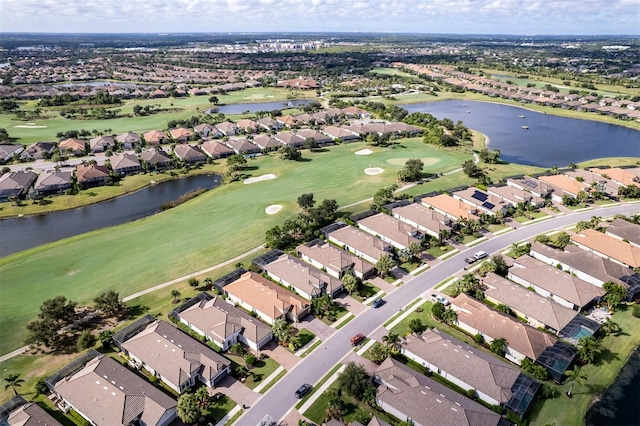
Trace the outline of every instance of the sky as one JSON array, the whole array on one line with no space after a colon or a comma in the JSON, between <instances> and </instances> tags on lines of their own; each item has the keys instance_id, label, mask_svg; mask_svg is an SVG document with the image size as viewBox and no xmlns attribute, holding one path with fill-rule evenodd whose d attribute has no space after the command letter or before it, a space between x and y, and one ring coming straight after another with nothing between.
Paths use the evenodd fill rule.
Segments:
<instances>
[{"instance_id":1,"label":"sky","mask_svg":"<svg viewBox=\"0 0 640 426\"><path fill-rule=\"evenodd\" d=\"M217 32L362 32L478 34L557 35L640 35L640 0L0 0L0 32L114 33L148 32L153 33Z\"/></svg>"}]
</instances>

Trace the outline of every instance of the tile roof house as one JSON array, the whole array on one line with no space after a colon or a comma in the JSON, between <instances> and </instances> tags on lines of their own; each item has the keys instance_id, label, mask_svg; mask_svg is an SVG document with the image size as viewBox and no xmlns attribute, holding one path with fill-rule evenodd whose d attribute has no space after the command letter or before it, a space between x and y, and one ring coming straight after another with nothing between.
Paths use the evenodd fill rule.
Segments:
<instances>
[{"instance_id":1,"label":"tile roof house","mask_svg":"<svg viewBox=\"0 0 640 426\"><path fill-rule=\"evenodd\" d=\"M571 236L571 241L578 246L588 251L611 260L625 266L632 268L636 268L640 267L640 248L636 246L612 236L592 229L585 229L576 234Z\"/></svg>"},{"instance_id":2,"label":"tile roof house","mask_svg":"<svg viewBox=\"0 0 640 426\"><path fill-rule=\"evenodd\" d=\"M640 248L640 225L632 223L620 218L617 218L612 221L610 225L607 226L606 230L606 234L612 236L621 240L626 240L632 245Z\"/></svg>"},{"instance_id":3,"label":"tile roof house","mask_svg":"<svg viewBox=\"0 0 640 426\"><path fill-rule=\"evenodd\" d=\"M436 329L426 331L420 335L410 334L400 342L400 353L465 390L474 389L480 399L492 405L500 405L508 402L512 395L511 389L520 374L519 369L508 363L492 355L464 343Z\"/></svg>"},{"instance_id":4,"label":"tile roof house","mask_svg":"<svg viewBox=\"0 0 640 426\"><path fill-rule=\"evenodd\" d=\"M325 269L329 275L338 278L342 278L347 271L352 271L355 276L362 279L366 279L375 273L375 266L369 262L320 239L315 239L310 242L301 245L297 247L297 253L303 260L320 269Z\"/></svg>"},{"instance_id":5,"label":"tile roof house","mask_svg":"<svg viewBox=\"0 0 640 426\"><path fill-rule=\"evenodd\" d=\"M378 213L359 220L358 221L358 227L363 230L375 236L399 249L404 249L413 243L420 244L423 235L420 230L392 216L382 213Z\"/></svg>"},{"instance_id":6,"label":"tile roof house","mask_svg":"<svg viewBox=\"0 0 640 426\"><path fill-rule=\"evenodd\" d=\"M620 185L626 186L631 185L640 186L640 168L631 169L615 167L610 168L590 168L589 170L602 176L606 176L614 182Z\"/></svg>"},{"instance_id":7,"label":"tile roof house","mask_svg":"<svg viewBox=\"0 0 640 426\"><path fill-rule=\"evenodd\" d=\"M167 168L171 166L174 160L166 154L162 149L151 148L143 151L140 154L140 158L148 164L150 168L154 170Z\"/></svg>"},{"instance_id":8,"label":"tile roof house","mask_svg":"<svg viewBox=\"0 0 640 426\"><path fill-rule=\"evenodd\" d=\"M15 426L61 426L63 425L59 422L46 411L35 403L26 401L22 396L17 395L0 407L0 425Z\"/></svg>"},{"instance_id":9,"label":"tile roof house","mask_svg":"<svg viewBox=\"0 0 640 426\"><path fill-rule=\"evenodd\" d=\"M237 125L238 129L243 131L246 133L256 133L258 130L258 125L256 121L249 119L241 119L236 122L236 127Z\"/></svg>"},{"instance_id":10,"label":"tile roof house","mask_svg":"<svg viewBox=\"0 0 640 426\"><path fill-rule=\"evenodd\" d=\"M509 269L508 278L525 287L531 287L536 292L544 297L553 299L560 304L576 311L580 311L605 294L603 289L587 282L569 273L564 272L528 255L523 255L513 261L513 266Z\"/></svg>"},{"instance_id":11,"label":"tile roof house","mask_svg":"<svg viewBox=\"0 0 640 426\"><path fill-rule=\"evenodd\" d=\"M80 156L85 154L86 150L87 141L82 139L73 138L69 138L59 143L58 147L61 153L69 153L76 156Z\"/></svg>"},{"instance_id":12,"label":"tile roof house","mask_svg":"<svg viewBox=\"0 0 640 426\"><path fill-rule=\"evenodd\" d=\"M251 312L255 312L259 317L269 324L273 324L274 320L280 318L284 318L297 322L310 313L310 306L309 302L254 272L247 272L238 279L231 283L227 284L224 288L230 302L240 305L245 309Z\"/></svg>"},{"instance_id":13,"label":"tile roof house","mask_svg":"<svg viewBox=\"0 0 640 426\"><path fill-rule=\"evenodd\" d=\"M377 389L376 402L385 411L401 420L416 426L429 426L435 424L446 426L460 425L471 426L497 426L501 420L501 416L476 402L415 371L392 358L387 358L375 371L373 380L380 384Z\"/></svg>"},{"instance_id":14,"label":"tile roof house","mask_svg":"<svg viewBox=\"0 0 640 426\"><path fill-rule=\"evenodd\" d=\"M264 151L269 151L276 150L283 146L283 145L280 141L273 137L268 135L257 135L252 138L253 143L260 147Z\"/></svg>"},{"instance_id":15,"label":"tile roof house","mask_svg":"<svg viewBox=\"0 0 640 426\"><path fill-rule=\"evenodd\" d=\"M58 142L37 142L21 152L20 157L23 160L28 160L26 161L42 159L46 157L51 157L56 151L58 147Z\"/></svg>"},{"instance_id":16,"label":"tile roof house","mask_svg":"<svg viewBox=\"0 0 640 426\"><path fill-rule=\"evenodd\" d=\"M92 153L104 152L109 149L113 149L115 146L115 142L113 136L103 136L105 135L93 138L89 140L89 148Z\"/></svg>"},{"instance_id":17,"label":"tile roof house","mask_svg":"<svg viewBox=\"0 0 640 426\"><path fill-rule=\"evenodd\" d=\"M186 302L172 311L171 315L197 333L203 336L208 340L213 342L224 351L228 350L231 346L237 343L245 344L257 352L273 338L271 327L240 309L228 303L221 298L212 296L207 293L202 293Z\"/></svg>"},{"instance_id":18,"label":"tile roof house","mask_svg":"<svg viewBox=\"0 0 640 426\"><path fill-rule=\"evenodd\" d=\"M510 206L515 206L510 202L506 201L502 198L493 195L474 187L456 191L452 193L452 197L465 202L476 207L479 212L491 215L499 213L505 214Z\"/></svg>"},{"instance_id":19,"label":"tile roof house","mask_svg":"<svg viewBox=\"0 0 640 426\"><path fill-rule=\"evenodd\" d=\"M118 425L127 426L138 423L150 426L167 426L177 417L177 401L166 394L113 359L96 351L91 351L45 380L51 392L63 401L57 404L66 410L72 408L83 417L96 426L113 426Z\"/></svg>"},{"instance_id":20,"label":"tile roof house","mask_svg":"<svg viewBox=\"0 0 640 426\"><path fill-rule=\"evenodd\" d=\"M202 143L201 148L203 152L213 159L224 158L235 154L235 151L222 143L213 141L206 141Z\"/></svg>"},{"instance_id":21,"label":"tile roof house","mask_svg":"<svg viewBox=\"0 0 640 426\"><path fill-rule=\"evenodd\" d=\"M194 146L186 144L181 144L175 146L173 153L181 160L186 163L203 163L207 160L207 156L198 146Z\"/></svg>"},{"instance_id":22,"label":"tile roof house","mask_svg":"<svg viewBox=\"0 0 640 426\"><path fill-rule=\"evenodd\" d=\"M565 174L573 179L586 183L594 190L598 190L605 193L607 196L615 198L618 194L618 191L621 185L592 171L582 169L566 170Z\"/></svg>"},{"instance_id":23,"label":"tile roof house","mask_svg":"<svg viewBox=\"0 0 640 426\"><path fill-rule=\"evenodd\" d=\"M610 281L627 287L634 282L640 281L640 274L636 274L632 268L569 244L564 251L554 248L538 242L534 242L531 247L530 252L531 256L557 268L559 264L562 269L581 279L599 287L603 286L605 282Z\"/></svg>"},{"instance_id":24,"label":"tile roof house","mask_svg":"<svg viewBox=\"0 0 640 426\"><path fill-rule=\"evenodd\" d=\"M164 131L160 130L150 130L152 131L144 132L143 136L145 143L151 145L155 145L162 144L168 141L169 138Z\"/></svg>"},{"instance_id":25,"label":"tile roof house","mask_svg":"<svg viewBox=\"0 0 640 426\"><path fill-rule=\"evenodd\" d=\"M235 123L226 121L228 122L224 122L216 124L215 126L219 132L220 131L224 136L232 136L236 135L238 129Z\"/></svg>"},{"instance_id":26,"label":"tile roof house","mask_svg":"<svg viewBox=\"0 0 640 426\"><path fill-rule=\"evenodd\" d=\"M113 340L116 346L130 358L129 363L136 368L142 367L161 380L176 392L181 393L200 382L209 387L214 387L230 373L231 362L210 348L168 323L157 319L151 315L147 315L113 335Z\"/></svg>"},{"instance_id":27,"label":"tile roof house","mask_svg":"<svg viewBox=\"0 0 640 426\"><path fill-rule=\"evenodd\" d=\"M122 145L124 150L129 150L133 149L137 145L141 145L141 140L140 136L136 133L132 132L128 132L116 136L116 140Z\"/></svg>"},{"instance_id":28,"label":"tile roof house","mask_svg":"<svg viewBox=\"0 0 640 426\"><path fill-rule=\"evenodd\" d=\"M519 177L507 178L506 181L507 185L529 192L535 196L546 199L546 198L550 198L553 191L553 189L550 185L535 178L528 176Z\"/></svg>"},{"instance_id":29,"label":"tile roof house","mask_svg":"<svg viewBox=\"0 0 640 426\"><path fill-rule=\"evenodd\" d=\"M289 255L279 250L273 250L253 260L253 263L263 269L273 280L287 288L291 289L301 296L309 300L327 293L333 298L343 290L343 284L341 280L291 255Z\"/></svg>"},{"instance_id":30,"label":"tile roof house","mask_svg":"<svg viewBox=\"0 0 640 426\"><path fill-rule=\"evenodd\" d=\"M226 141L226 145L233 149L235 153L240 155L251 154L257 154L261 152L261 150L258 146L251 142L246 139L233 139L233 138Z\"/></svg>"},{"instance_id":31,"label":"tile roof house","mask_svg":"<svg viewBox=\"0 0 640 426\"><path fill-rule=\"evenodd\" d=\"M295 133L299 136L305 139L305 140L311 138L313 139L321 146L332 143L332 139L329 136L325 135L318 131L313 129L300 129Z\"/></svg>"},{"instance_id":32,"label":"tile roof house","mask_svg":"<svg viewBox=\"0 0 640 426\"><path fill-rule=\"evenodd\" d=\"M579 313L571 309L528 289L494 273L489 273L480 280L484 290L485 299L497 305L502 304L508 306L520 317L525 319L529 325L538 328L540 327L548 329L557 335L573 318L575 318Z\"/></svg>"},{"instance_id":33,"label":"tile roof house","mask_svg":"<svg viewBox=\"0 0 640 426\"><path fill-rule=\"evenodd\" d=\"M189 129L182 127L170 129L169 133L172 139L179 143L187 143L193 135L193 131ZM146 136L145 139L146 141Z\"/></svg>"},{"instance_id":34,"label":"tile roof house","mask_svg":"<svg viewBox=\"0 0 640 426\"><path fill-rule=\"evenodd\" d=\"M349 251L369 262L373 264L377 263L382 255L389 254L392 250L392 245L355 227L343 224L340 228L334 229L325 234L328 240Z\"/></svg>"},{"instance_id":35,"label":"tile roof house","mask_svg":"<svg viewBox=\"0 0 640 426\"><path fill-rule=\"evenodd\" d=\"M34 192L41 196L46 196L58 193L61 193L71 186L71 181L73 176L73 172L69 170L47 170L41 172L36 181L33 188Z\"/></svg>"},{"instance_id":36,"label":"tile roof house","mask_svg":"<svg viewBox=\"0 0 640 426\"><path fill-rule=\"evenodd\" d=\"M140 162L137 156L133 154L125 153L115 154L109 158L112 170L116 173L122 175L131 174L139 173L142 169Z\"/></svg>"},{"instance_id":37,"label":"tile roof house","mask_svg":"<svg viewBox=\"0 0 640 426\"><path fill-rule=\"evenodd\" d=\"M76 171L76 178L78 183L86 187L100 185L104 185L109 178L110 174L109 168L105 165L101 165L89 163L90 164L78 164Z\"/></svg>"},{"instance_id":38,"label":"tile roof house","mask_svg":"<svg viewBox=\"0 0 640 426\"><path fill-rule=\"evenodd\" d=\"M290 132L286 132L282 131L284 132L279 132L274 135L274 138L279 141L284 145L287 145L295 147L301 148L304 144L305 139L295 133Z\"/></svg>"},{"instance_id":39,"label":"tile roof house","mask_svg":"<svg viewBox=\"0 0 640 426\"><path fill-rule=\"evenodd\" d=\"M422 205L417 203L408 203L395 207L391 207L391 211L394 217L405 223L415 227L421 231L434 237L438 238L441 231L451 231L452 220L444 215Z\"/></svg>"},{"instance_id":40,"label":"tile roof house","mask_svg":"<svg viewBox=\"0 0 640 426\"><path fill-rule=\"evenodd\" d=\"M480 334L488 344L496 338L505 338L508 346L505 356L508 360L518 364L526 357L535 361L546 348L555 344L556 339L545 332L524 324L512 317L492 309L481 302L468 296L464 293L451 300L452 306L458 316L457 325L464 330L472 335Z\"/></svg>"},{"instance_id":41,"label":"tile roof house","mask_svg":"<svg viewBox=\"0 0 640 426\"><path fill-rule=\"evenodd\" d=\"M268 130L279 130L283 128L283 125L274 119L269 117L259 119L255 121L260 129L261 128Z\"/></svg>"},{"instance_id":42,"label":"tile roof house","mask_svg":"<svg viewBox=\"0 0 640 426\"><path fill-rule=\"evenodd\" d=\"M489 186L486 191L488 194L501 199L514 206L516 206L520 203L527 205L532 205L536 207L543 207L546 200L520 188L516 188L515 186L505 185L499 186Z\"/></svg>"},{"instance_id":43,"label":"tile roof house","mask_svg":"<svg viewBox=\"0 0 640 426\"><path fill-rule=\"evenodd\" d=\"M547 184L553 189L551 196L553 201L560 203L562 202L562 197L566 195L575 199L581 191L589 192L590 186L584 183L571 178L569 176L562 174L555 175L541 176L537 179Z\"/></svg>"},{"instance_id":44,"label":"tile roof house","mask_svg":"<svg viewBox=\"0 0 640 426\"><path fill-rule=\"evenodd\" d=\"M352 132L343 128L334 126L328 126L321 129L321 132L328 136L334 141L338 139L342 140L344 142L354 141L359 139L359 135Z\"/></svg>"},{"instance_id":45,"label":"tile roof house","mask_svg":"<svg viewBox=\"0 0 640 426\"><path fill-rule=\"evenodd\" d=\"M466 202L455 198L447 194L439 194L434 196L429 196L421 198L420 201L424 206L429 207L447 217L455 221L461 218L470 220L472 219L479 220L478 211L477 207Z\"/></svg>"},{"instance_id":46,"label":"tile roof house","mask_svg":"<svg viewBox=\"0 0 640 426\"><path fill-rule=\"evenodd\" d=\"M10 197L15 197L19 198L25 196L38 177L36 173L32 171L17 171L15 172L11 172L5 173L0 176L0 200L8 201Z\"/></svg>"},{"instance_id":47,"label":"tile roof house","mask_svg":"<svg viewBox=\"0 0 640 426\"><path fill-rule=\"evenodd\" d=\"M19 155L21 152L20 158L27 159L37 159L30 154L28 152L26 156L24 152L25 148L23 145L17 144L0 144L0 160L7 162L11 160L14 155ZM34 154L40 154L35 148L32 152ZM36 143L27 149L30 149L38 144ZM57 147L57 143L53 143L55 148ZM38 160L42 158L41 154Z\"/></svg>"},{"instance_id":48,"label":"tile roof house","mask_svg":"<svg viewBox=\"0 0 640 426\"><path fill-rule=\"evenodd\" d=\"M194 129L201 137L206 138L221 138L224 134L219 130L217 129L215 125L207 123L203 123L195 126Z\"/></svg>"}]
</instances>

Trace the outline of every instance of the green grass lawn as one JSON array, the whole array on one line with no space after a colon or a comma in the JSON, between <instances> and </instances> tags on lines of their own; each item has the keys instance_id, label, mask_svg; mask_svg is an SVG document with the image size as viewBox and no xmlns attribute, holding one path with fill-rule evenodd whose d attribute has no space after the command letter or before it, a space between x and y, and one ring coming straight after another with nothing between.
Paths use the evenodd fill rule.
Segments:
<instances>
[{"instance_id":1,"label":"green grass lawn","mask_svg":"<svg viewBox=\"0 0 640 426\"><path fill-rule=\"evenodd\" d=\"M348 313L348 309L336 303L334 303L333 307L328 311L324 312L324 315L320 318L322 322L326 324L331 326L333 324Z\"/></svg>"},{"instance_id":2,"label":"green grass lawn","mask_svg":"<svg viewBox=\"0 0 640 426\"><path fill-rule=\"evenodd\" d=\"M206 417L213 420L216 422L220 420L232 410L237 404L231 399L227 396L223 395L220 399L213 401L210 406L206 409L201 412Z\"/></svg>"},{"instance_id":3,"label":"green grass lawn","mask_svg":"<svg viewBox=\"0 0 640 426\"><path fill-rule=\"evenodd\" d=\"M182 205L154 216L123 225L80 235L19 253L0 259L1 292L0 305L0 354L21 346L25 335L24 325L34 318L42 301L61 294L81 304L89 303L100 291L112 289L124 296L223 261L264 243L264 232L269 228L298 213L297 198L302 193L313 192L316 199L336 198L340 206L370 197L380 188L395 181L396 173L405 163L397 159L420 158L430 159L431 171L444 171L457 168L469 155L436 149L422 143L419 138L404 139L395 149L373 147L373 155L359 156L352 154L364 147L364 143L334 146L323 152L312 153L305 151L303 155L311 161L287 162L272 155L252 160L248 164L259 168L250 172L254 177L273 172L278 178L249 185L236 182L212 190ZM385 173L369 177L363 172L368 166L385 168ZM275 215L266 215L265 208L272 204L283 204L283 210Z\"/></svg>"},{"instance_id":4,"label":"green grass lawn","mask_svg":"<svg viewBox=\"0 0 640 426\"><path fill-rule=\"evenodd\" d=\"M371 297L380 291L380 289L374 285L369 282L365 282L362 286L358 292L351 294L352 297L359 302L362 303L367 299Z\"/></svg>"},{"instance_id":5,"label":"green grass lawn","mask_svg":"<svg viewBox=\"0 0 640 426\"><path fill-rule=\"evenodd\" d=\"M638 330L640 319L631 316L631 307L616 312L612 318L621 328L619 335L610 335L602 339L603 349L595 363L586 365L581 369L581 373L587 377L584 385L575 384L573 391L573 397L570 401L565 395L569 388L570 384L564 384L558 387L561 395L553 399L537 401L528 417L531 426L555 424L555 425L580 426L584 424L584 416L589 406L613 381L635 348L640 345L640 334ZM567 409L568 405L572 409Z\"/></svg>"},{"instance_id":6,"label":"green grass lawn","mask_svg":"<svg viewBox=\"0 0 640 426\"><path fill-rule=\"evenodd\" d=\"M25 122L14 120L15 116L11 114L0 114L0 127L5 128L12 138L17 138L19 143L28 144L40 141L51 141L56 140L56 133L61 132L85 129L89 131L95 130L102 131L109 129L116 134L130 131L139 132L144 132L155 129L166 129L169 121L189 118L195 115L204 115L205 110L215 107L208 100L210 96L192 96L181 98L127 100L121 105L111 108L120 109L122 114L132 113L134 106L159 105L169 111L138 117L123 117L105 120L74 120L62 118L56 109L50 108L43 108L44 113L50 117L43 120L29 121L36 126L47 126L43 128L28 128L14 127L26 124ZM221 104L266 102L279 101L295 98L315 98L315 91L293 91L286 89L260 87L231 92L225 95L216 95ZM36 101L30 101L22 104L21 109L27 110L35 108Z\"/></svg>"},{"instance_id":7,"label":"green grass lawn","mask_svg":"<svg viewBox=\"0 0 640 426\"><path fill-rule=\"evenodd\" d=\"M448 245L438 246L433 246L426 250L425 252L434 257L439 257L446 253L450 252L454 249L452 245L446 244Z\"/></svg>"},{"instance_id":8,"label":"green grass lawn","mask_svg":"<svg viewBox=\"0 0 640 426\"><path fill-rule=\"evenodd\" d=\"M256 360L252 368L249 369L250 374L249 375L244 383L248 388L253 389L259 385L265 379L275 371L280 365L278 362L269 357L262 360ZM232 361L232 370L239 365L243 366L245 365L244 361L241 357L227 353L224 355Z\"/></svg>"},{"instance_id":9,"label":"green grass lawn","mask_svg":"<svg viewBox=\"0 0 640 426\"><path fill-rule=\"evenodd\" d=\"M296 336L299 342L299 348L303 347L314 339L316 336L314 333L309 330L305 328L302 328L296 335Z\"/></svg>"}]
</instances>

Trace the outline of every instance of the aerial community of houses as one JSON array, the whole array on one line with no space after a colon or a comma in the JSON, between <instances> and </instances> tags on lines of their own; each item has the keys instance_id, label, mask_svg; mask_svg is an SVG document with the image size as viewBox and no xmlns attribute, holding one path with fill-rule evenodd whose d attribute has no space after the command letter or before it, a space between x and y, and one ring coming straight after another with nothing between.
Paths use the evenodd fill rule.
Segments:
<instances>
[{"instance_id":1,"label":"aerial community of houses","mask_svg":"<svg viewBox=\"0 0 640 426\"><path fill-rule=\"evenodd\" d=\"M314 147L361 140L371 133L383 137L418 135L422 133L422 128L400 122L389 122L371 119L369 113L358 108L349 107L322 110L317 112L252 119L241 119L236 122L201 123L191 129L182 127L166 130L158 129L139 133L131 132L115 135L101 135L88 140L75 137L55 142L39 142L27 147L17 144L0 145L0 162L15 160L26 163L38 160L52 160L50 169L39 172L32 169L4 173L0 178L0 201L30 196L35 198L64 193L75 184L79 189L108 184L114 177L121 177L146 171L162 171L178 166L199 164L233 155L254 156L286 146L303 148L309 139L315 142ZM101 157L87 157L88 161L73 168L61 167L67 157L82 157L101 153Z\"/></svg>"},{"instance_id":2,"label":"aerial community of houses","mask_svg":"<svg viewBox=\"0 0 640 426\"><path fill-rule=\"evenodd\" d=\"M461 222L497 214L519 203L541 204L556 192L568 193L572 187L528 176L508 179L506 185L487 189L465 188L443 194L427 194L385 205L385 212L372 211L354 216L348 222L335 222L321 229L322 237L297 246L295 256L276 249L254 258L250 270L240 268L210 283L215 295L203 292L174 308L168 316L175 325L147 314L112 336L123 363L92 350L46 379L52 399L63 412L72 409L94 425L136 424L169 425L177 418L177 401L133 371L142 370L178 395L198 385L214 390L231 372L231 361L223 354L238 343L257 354L274 339L271 325L282 319L296 324L312 313L312 301L320 296L337 297L345 290L342 279L348 272L366 281L376 279L376 264L383 255L392 255L429 235L437 238L457 232ZM569 243L563 250L535 241L527 254L510 260L506 277L489 272L479 277L483 301L465 294L434 300L456 311L455 328L487 343L504 338L506 347L502 358L435 328L402 336L398 344L399 353L464 390L462 395L391 357L380 363L372 374L377 386L376 403L391 415L417 425L428 425L434 415L454 419L451 424L502 425L505 419L486 406L498 406L524 417L539 391L540 383L519 368L525 359L545 368L552 380L559 382L576 360L578 339L597 334L608 313L601 307L605 283L612 282L625 287L627 301L640 298L640 226L620 218L604 223L603 229L572 230ZM11 424L29 424L49 416L38 407L15 398L2 407ZM514 315L508 315L494 308L506 304ZM48 419L45 424L59 424Z\"/></svg>"}]
</instances>

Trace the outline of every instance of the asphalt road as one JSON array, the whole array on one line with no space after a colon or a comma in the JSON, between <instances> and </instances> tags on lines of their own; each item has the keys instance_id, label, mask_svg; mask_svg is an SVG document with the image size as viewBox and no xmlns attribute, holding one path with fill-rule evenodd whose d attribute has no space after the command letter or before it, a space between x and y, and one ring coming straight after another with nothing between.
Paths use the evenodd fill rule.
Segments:
<instances>
[{"instance_id":1,"label":"asphalt road","mask_svg":"<svg viewBox=\"0 0 640 426\"><path fill-rule=\"evenodd\" d=\"M594 215L605 217L621 214L628 215L640 212L640 204L625 204L616 206L600 208L557 217L519 228L486 241L454 256L428 270L401 286L385 297L386 304L377 309L369 308L334 333L309 355L303 359L249 409L243 415L236 424L243 426L256 426L265 415L269 415L277 422L299 401L292 396L302 383L314 384L319 380L351 351L350 338L357 333L369 335L406 305L441 282L450 277L466 266L464 259L471 253L482 250L491 255L514 243L529 239L539 234L571 225L582 220L588 220Z\"/></svg>"}]
</instances>

